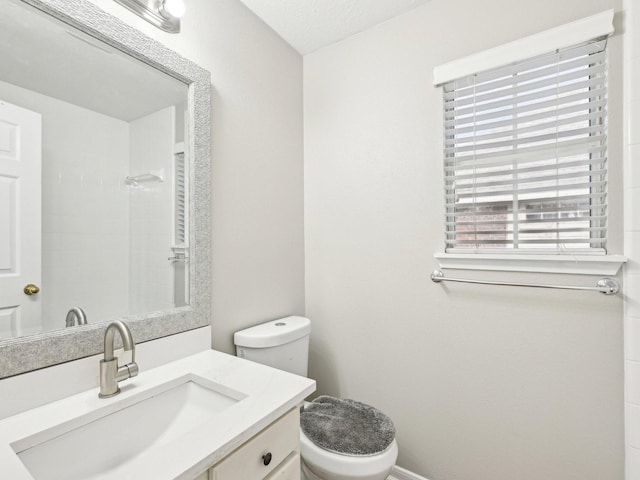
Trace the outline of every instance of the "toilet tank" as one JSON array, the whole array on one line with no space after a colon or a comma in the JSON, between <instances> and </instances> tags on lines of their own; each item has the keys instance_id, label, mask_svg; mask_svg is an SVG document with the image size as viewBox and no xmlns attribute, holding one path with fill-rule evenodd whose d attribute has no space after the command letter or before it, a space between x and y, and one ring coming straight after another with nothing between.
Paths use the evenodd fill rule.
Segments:
<instances>
[{"instance_id":1,"label":"toilet tank","mask_svg":"<svg viewBox=\"0 0 640 480\"><path fill-rule=\"evenodd\" d=\"M291 316L257 325L234 333L234 342L236 346L236 356L243 358L303 376L307 377L309 337L311 329L309 319L297 316Z\"/></svg>"}]
</instances>

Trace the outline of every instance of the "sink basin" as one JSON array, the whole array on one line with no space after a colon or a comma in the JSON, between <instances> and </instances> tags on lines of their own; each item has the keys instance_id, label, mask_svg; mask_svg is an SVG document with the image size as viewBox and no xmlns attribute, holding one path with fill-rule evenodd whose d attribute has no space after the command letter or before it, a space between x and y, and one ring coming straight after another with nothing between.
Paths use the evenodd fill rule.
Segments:
<instances>
[{"instance_id":1,"label":"sink basin","mask_svg":"<svg viewBox=\"0 0 640 480\"><path fill-rule=\"evenodd\" d=\"M243 399L247 395L189 373L128 398L108 400L109 404L98 410L15 442L11 446L35 480L79 480L129 478L122 473L127 472L129 464L153 449L172 443Z\"/></svg>"}]
</instances>

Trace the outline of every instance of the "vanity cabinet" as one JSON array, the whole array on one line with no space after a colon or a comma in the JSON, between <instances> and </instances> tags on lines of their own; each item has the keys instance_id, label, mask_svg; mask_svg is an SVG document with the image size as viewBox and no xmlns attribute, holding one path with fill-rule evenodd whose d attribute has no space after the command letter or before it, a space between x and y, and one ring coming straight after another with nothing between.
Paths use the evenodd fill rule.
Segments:
<instances>
[{"instance_id":1,"label":"vanity cabinet","mask_svg":"<svg viewBox=\"0 0 640 480\"><path fill-rule=\"evenodd\" d=\"M241 446L208 470L208 474L197 478L196 480L300 480L299 428L299 408L294 408Z\"/></svg>"}]
</instances>

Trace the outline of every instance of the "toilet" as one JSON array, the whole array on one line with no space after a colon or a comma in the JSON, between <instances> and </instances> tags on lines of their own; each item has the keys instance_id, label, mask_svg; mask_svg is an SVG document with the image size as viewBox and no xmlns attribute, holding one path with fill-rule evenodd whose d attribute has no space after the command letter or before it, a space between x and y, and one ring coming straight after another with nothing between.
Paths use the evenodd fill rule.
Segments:
<instances>
[{"instance_id":1,"label":"toilet","mask_svg":"<svg viewBox=\"0 0 640 480\"><path fill-rule=\"evenodd\" d=\"M311 330L310 320L304 317L292 316L261 324L235 333L234 338L237 356L306 377L308 365L309 337ZM311 440L303 430L305 422L301 422L303 426L300 431L301 467L303 480L386 480L398 456L398 446L394 437L390 443L374 453L358 454L347 451L338 452L330 446L322 446ZM387 417L381 412L362 403L330 397L320 397L310 404L306 401L304 407L310 415L315 408L323 408L316 403L325 398L331 403L340 405L345 402L350 405L372 412L379 417Z\"/></svg>"}]
</instances>

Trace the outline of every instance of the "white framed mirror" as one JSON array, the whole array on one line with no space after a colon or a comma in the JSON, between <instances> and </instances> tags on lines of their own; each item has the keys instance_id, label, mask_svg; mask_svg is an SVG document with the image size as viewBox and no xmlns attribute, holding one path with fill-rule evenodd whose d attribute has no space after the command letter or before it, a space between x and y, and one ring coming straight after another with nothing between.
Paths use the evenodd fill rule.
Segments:
<instances>
[{"instance_id":1,"label":"white framed mirror","mask_svg":"<svg viewBox=\"0 0 640 480\"><path fill-rule=\"evenodd\" d=\"M131 328L137 343L204 326L210 323L210 73L85 0L0 0L5 14L0 21L0 165L0 378L96 354L102 351L102 336L107 322L122 318Z\"/></svg>"}]
</instances>

